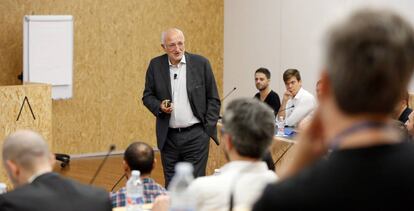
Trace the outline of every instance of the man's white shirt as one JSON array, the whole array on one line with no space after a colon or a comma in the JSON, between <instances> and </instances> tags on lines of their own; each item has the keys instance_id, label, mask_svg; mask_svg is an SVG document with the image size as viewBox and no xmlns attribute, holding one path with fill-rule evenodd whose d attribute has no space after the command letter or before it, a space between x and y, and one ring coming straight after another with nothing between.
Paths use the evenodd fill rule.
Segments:
<instances>
[{"instance_id":1,"label":"man's white shirt","mask_svg":"<svg viewBox=\"0 0 414 211\"><path fill-rule=\"evenodd\" d=\"M316 105L316 101L314 96L310 93L301 87L297 94L292 98L287 101L285 109L286 109L285 114L286 114L285 119L285 124L288 126L297 126L297 124L315 109Z\"/></svg>"},{"instance_id":2,"label":"man's white shirt","mask_svg":"<svg viewBox=\"0 0 414 211\"><path fill-rule=\"evenodd\" d=\"M170 76L172 96L173 109L169 123L169 127L174 128L184 128L200 122L194 115L192 111L190 103L188 97L186 83L186 60L184 54L181 60L177 65L172 65L170 61L169 62Z\"/></svg>"},{"instance_id":3,"label":"man's white shirt","mask_svg":"<svg viewBox=\"0 0 414 211\"><path fill-rule=\"evenodd\" d=\"M207 210L228 210L230 197L233 192L234 208L251 208L251 207L261 194L267 184L275 182L277 179L277 175L272 171L268 170L266 163L259 161L255 162L241 161L233 161L221 167L219 175L215 175L197 178L190 186L189 189L196 199L196 210L200 211Z\"/></svg>"}]
</instances>

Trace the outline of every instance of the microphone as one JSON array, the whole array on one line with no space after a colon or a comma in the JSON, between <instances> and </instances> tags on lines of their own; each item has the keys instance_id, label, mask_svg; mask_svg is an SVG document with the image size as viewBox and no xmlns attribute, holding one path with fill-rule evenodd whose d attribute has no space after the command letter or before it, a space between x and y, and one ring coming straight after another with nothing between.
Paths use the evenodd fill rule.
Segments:
<instances>
[{"instance_id":1,"label":"microphone","mask_svg":"<svg viewBox=\"0 0 414 211\"><path fill-rule=\"evenodd\" d=\"M59 161L61 161L60 167L61 166L63 168L64 168L70 164L70 155L58 153L55 153L55 159Z\"/></svg>"},{"instance_id":2,"label":"microphone","mask_svg":"<svg viewBox=\"0 0 414 211\"><path fill-rule=\"evenodd\" d=\"M101 170L107 159L113 150L115 150L116 146L113 144L111 144L109 150L102 161L100 165L96 171L94 175L89 183L91 186L95 180L97 176Z\"/></svg>"},{"instance_id":3,"label":"microphone","mask_svg":"<svg viewBox=\"0 0 414 211\"><path fill-rule=\"evenodd\" d=\"M292 106L290 106L284 109L280 110L276 113L274 114L277 115L281 112L284 111L291 109L295 107L293 104Z\"/></svg>"},{"instance_id":4,"label":"microphone","mask_svg":"<svg viewBox=\"0 0 414 211\"><path fill-rule=\"evenodd\" d=\"M223 101L229 96L236 90L236 88L235 86L232 90L227 93L228 94L224 96L220 101Z\"/></svg>"},{"instance_id":5,"label":"microphone","mask_svg":"<svg viewBox=\"0 0 414 211\"><path fill-rule=\"evenodd\" d=\"M123 178L127 176L126 175L125 172L117 181L113 186L114 187L112 187L110 192L113 192L114 188L118 185Z\"/></svg>"},{"instance_id":6,"label":"microphone","mask_svg":"<svg viewBox=\"0 0 414 211\"><path fill-rule=\"evenodd\" d=\"M221 102L222 102L236 90L236 87L232 87L234 88L226 94L220 101ZM219 119L222 119L222 117L223 116L219 115Z\"/></svg>"},{"instance_id":7,"label":"microphone","mask_svg":"<svg viewBox=\"0 0 414 211\"><path fill-rule=\"evenodd\" d=\"M174 79L177 79L178 76L175 72L174 77Z\"/></svg>"}]
</instances>

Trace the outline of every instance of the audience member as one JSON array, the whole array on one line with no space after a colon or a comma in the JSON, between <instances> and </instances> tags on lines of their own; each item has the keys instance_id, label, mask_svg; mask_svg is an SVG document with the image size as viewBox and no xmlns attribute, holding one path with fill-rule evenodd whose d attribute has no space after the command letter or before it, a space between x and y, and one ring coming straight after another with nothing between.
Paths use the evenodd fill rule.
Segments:
<instances>
[{"instance_id":1,"label":"audience member","mask_svg":"<svg viewBox=\"0 0 414 211\"><path fill-rule=\"evenodd\" d=\"M128 146L124 154L124 158L123 165L125 173L128 179L131 175L132 170L136 170L140 171L141 175L140 177L143 183L144 188L143 192L144 196L144 203L153 203L156 197L160 195L166 195L166 190L161 185L157 184L154 180L150 178L151 172L154 168L155 163L154 152L152 148L148 144L141 142L134 142ZM126 206L126 187L124 187L115 193L111 193L112 207L119 207Z\"/></svg>"},{"instance_id":2,"label":"audience member","mask_svg":"<svg viewBox=\"0 0 414 211\"><path fill-rule=\"evenodd\" d=\"M304 118L313 111L316 106L316 101L314 97L311 93L306 90L302 88L301 76L298 70L294 69L287 69L283 75L283 79L285 84L286 90L283 96L282 104L279 113L279 117L284 117L286 126L296 126Z\"/></svg>"},{"instance_id":3,"label":"audience member","mask_svg":"<svg viewBox=\"0 0 414 211\"><path fill-rule=\"evenodd\" d=\"M318 80L316 84L316 92L317 100L319 101L321 94L321 93L322 89L321 91L322 83L321 82L323 81L319 80Z\"/></svg>"},{"instance_id":4,"label":"audience member","mask_svg":"<svg viewBox=\"0 0 414 211\"><path fill-rule=\"evenodd\" d=\"M265 103L270 106L273 110L276 117L280 107L280 100L278 94L271 89L269 85L270 81L271 75L270 71L267 69L262 67L262 68L257 69L255 73L255 83L256 87L259 91L254 97ZM275 165L273 159L269 150L267 150L264 155L263 160L264 161L265 161L267 165L270 170L275 171Z\"/></svg>"},{"instance_id":5,"label":"audience member","mask_svg":"<svg viewBox=\"0 0 414 211\"><path fill-rule=\"evenodd\" d=\"M271 143L274 134L275 126L275 119L272 111L266 104L254 99L238 99L229 103L223 117L222 140L226 157L230 162L222 167L219 174L215 175L198 178L191 184L189 188L194 194L197 206L197 210L228 210L232 199L234 207L239 207L250 208L265 186L270 183L276 181L277 177L274 172L269 171L265 163L261 161L261 157Z\"/></svg>"},{"instance_id":6,"label":"audience member","mask_svg":"<svg viewBox=\"0 0 414 211\"><path fill-rule=\"evenodd\" d=\"M410 143L406 143L390 125L390 115L399 100L400 93L406 90L413 71L414 63L414 32L410 24L394 13L386 10L373 10L367 9L355 12L350 18L334 27L328 37L325 57L326 70L322 72L322 90L319 106L309 127L299 135L295 157L283 176L283 181L267 187L253 210L297 210L301 209L318 210L338 209L343 210L398 210L412 206L412 196L414 192L414 169L414 146ZM332 151L327 159L321 159L328 151Z\"/></svg>"},{"instance_id":7,"label":"audience member","mask_svg":"<svg viewBox=\"0 0 414 211\"><path fill-rule=\"evenodd\" d=\"M307 127L309 123L310 123L312 119L314 114L314 110L307 115L298 123L297 128L298 130L302 130L303 128ZM321 94L322 90L321 89L322 85L322 81L320 80L318 80L316 84L316 89L315 89L317 97L318 102L319 101Z\"/></svg>"},{"instance_id":8,"label":"audience member","mask_svg":"<svg viewBox=\"0 0 414 211\"><path fill-rule=\"evenodd\" d=\"M110 211L112 209L108 193L103 190L84 185L60 176L56 173L52 173L52 167L54 163L54 155L50 153L47 145L44 139L37 133L25 130L13 133L4 140L2 152L3 163L9 178L12 182L15 188L13 191L0 195L0 210L5 211L83 211L97 210L104 211Z\"/></svg>"},{"instance_id":9,"label":"audience member","mask_svg":"<svg viewBox=\"0 0 414 211\"><path fill-rule=\"evenodd\" d=\"M276 116L280 108L280 100L278 94L271 89L269 84L270 82L271 74L269 70L265 68L261 68L257 69L255 73L255 84L258 91L259 91L254 97L265 103L270 106L273 110L275 115Z\"/></svg>"}]
</instances>

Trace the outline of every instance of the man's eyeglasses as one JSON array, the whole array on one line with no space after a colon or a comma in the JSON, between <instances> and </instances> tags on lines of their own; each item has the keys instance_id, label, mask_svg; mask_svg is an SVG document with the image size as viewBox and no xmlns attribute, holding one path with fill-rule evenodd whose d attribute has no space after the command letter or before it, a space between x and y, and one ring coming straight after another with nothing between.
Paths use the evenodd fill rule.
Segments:
<instances>
[{"instance_id":1,"label":"man's eyeglasses","mask_svg":"<svg viewBox=\"0 0 414 211\"><path fill-rule=\"evenodd\" d=\"M184 45L184 43L183 42L179 42L177 43L173 43L166 45L166 48L169 50L175 49L177 47L181 49Z\"/></svg>"}]
</instances>

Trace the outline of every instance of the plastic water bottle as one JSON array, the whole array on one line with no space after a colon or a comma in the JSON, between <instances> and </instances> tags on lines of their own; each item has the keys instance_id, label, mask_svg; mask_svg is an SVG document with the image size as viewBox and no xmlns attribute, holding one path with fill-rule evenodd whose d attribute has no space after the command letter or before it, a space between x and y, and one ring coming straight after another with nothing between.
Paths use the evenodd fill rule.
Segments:
<instances>
[{"instance_id":1,"label":"plastic water bottle","mask_svg":"<svg viewBox=\"0 0 414 211\"><path fill-rule=\"evenodd\" d=\"M3 194L7 192L7 185L4 183L0 183L0 194Z\"/></svg>"},{"instance_id":2,"label":"plastic water bottle","mask_svg":"<svg viewBox=\"0 0 414 211\"><path fill-rule=\"evenodd\" d=\"M169 189L171 197L171 202L170 211L195 211L195 201L192 194L189 192L188 187L193 180L193 167L190 163L184 162L180 162L175 167L175 174L169 186Z\"/></svg>"},{"instance_id":3,"label":"plastic water bottle","mask_svg":"<svg viewBox=\"0 0 414 211\"><path fill-rule=\"evenodd\" d=\"M276 123L277 127L277 136L285 136L284 127L285 129L285 121L283 116L281 116L277 119Z\"/></svg>"},{"instance_id":4,"label":"plastic water bottle","mask_svg":"<svg viewBox=\"0 0 414 211\"><path fill-rule=\"evenodd\" d=\"M140 178L140 173L138 170L134 170L131 172L131 176L127 182L126 187L126 210L129 211L140 211L142 210L142 206L144 202L143 199L143 186L142 182Z\"/></svg>"}]
</instances>

